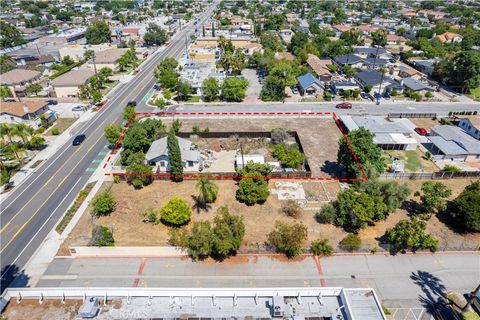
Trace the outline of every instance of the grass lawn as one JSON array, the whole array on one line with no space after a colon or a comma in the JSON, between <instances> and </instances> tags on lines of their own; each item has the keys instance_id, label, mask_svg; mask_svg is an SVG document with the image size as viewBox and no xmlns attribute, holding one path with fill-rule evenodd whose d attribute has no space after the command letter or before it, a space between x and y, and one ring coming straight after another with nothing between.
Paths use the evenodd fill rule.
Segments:
<instances>
[{"instance_id":1,"label":"grass lawn","mask_svg":"<svg viewBox=\"0 0 480 320\"><path fill-rule=\"evenodd\" d=\"M191 96L184 102L191 103L193 102L197 103L195 102L200 102L200 96Z\"/></svg>"},{"instance_id":2,"label":"grass lawn","mask_svg":"<svg viewBox=\"0 0 480 320\"><path fill-rule=\"evenodd\" d=\"M439 170L434 163L424 158L423 152L418 149L417 150L403 151L386 151L385 154L405 161L405 172L418 172L422 171L427 172L434 172ZM391 159L387 159L387 163L391 163Z\"/></svg>"},{"instance_id":3,"label":"grass lawn","mask_svg":"<svg viewBox=\"0 0 480 320\"><path fill-rule=\"evenodd\" d=\"M480 101L480 87L478 87L478 88L470 90L470 96L477 101Z\"/></svg>"},{"instance_id":4,"label":"grass lawn","mask_svg":"<svg viewBox=\"0 0 480 320\"><path fill-rule=\"evenodd\" d=\"M59 134L63 133L66 130L78 119L75 118L58 118L55 122L53 126L53 128L58 128L59 132ZM50 129L49 131L44 134L50 136L52 135L51 130Z\"/></svg>"}]
</instances>

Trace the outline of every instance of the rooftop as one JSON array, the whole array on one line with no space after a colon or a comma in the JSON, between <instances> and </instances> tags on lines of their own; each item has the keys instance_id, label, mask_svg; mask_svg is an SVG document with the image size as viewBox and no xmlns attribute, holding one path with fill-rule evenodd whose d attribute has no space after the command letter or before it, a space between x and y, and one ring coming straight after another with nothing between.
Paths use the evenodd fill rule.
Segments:
<instances>
[{"instance_id":1,"label":"rooftop","mask_svg":"<svg viewBox=\"0 0 480 320\"><path fill-rule=\"evenodd\" d=\"M57 87L64 86L79 86L85 84L88 79L94 75L93 71L89 69L80 69L78 70L73 70L66 73L52 80L52 85Z\"/></svg>"},{"instance_id":2,"label":"rooftop","mask_svg":"<svg viewBox=\"0 0 480 320\"><path fill-rule=\"evenodd\" d=\"M114 63L118 61L123 54L129 50L130 49L124 48L112 48L96 53L95 58L95 62L98 63Z\"/></svg>"},{"instance_id":3,"label":"rooftop","mask_svg":"<svg viewBox=\"0 0 480 320\"><path fill-rule=\"evenodd\" d=\"M332 63L330 59L321 59L315 55L311 54L308 54L308 57L306 61L307 63L314 72L318 75L331 75L331 73L327 67L327 65L333 64Z\"/></svg>"},{"instance_id":4,"label":"rooftop","mask_svg":"<svg viewBox=\"0 0 480 320\"><path fill-rule=\"evenodd\" d=\"M21 117L25 116L28 113L34 113L47 105L47 101L34 101L30 102L1 102L1 109L0 113L5 113Z\"/></svg>"},{"instance_id":5,"label":"rooftop","mask_svg":"<svg viewBox=\"0 0 480 320\"><path fill-rule=\"evenodd\" d=\"M41 74L40 72L31 70L23 69L13 69L1 75L1 84L11 85L15 85L30 81L40 76Z\"/></svg>"},{"instance_id":6,"label":"rooftop","mask_svg":"<svg viewBox=\"0 0 480 320\"><path fill-rule=\"evenodd\" d=\"M297 77L299 84L303 89L306 89L313 85L313 84L317 84L318 86L323 87L321 81L314 77L311 73L307 73L307 74Z\"/></svg>"},{"instance_id":7,"label":"rooftop","mask_svg":"<svg viewBox=\"0 0 480 320\"><path fill-rule=\"evenodd\" d=\"M437 125L432 128L432 135L428 137L431 142L446 155L455 155L476 154L480 154L480 142L471 136L462 129L460 127L447 125Z\"/></svg>"},{"instance_id":8,"label":"rooftop","mask_svg":"<svg viewBox=\"0 0 480 320\"><path fill-rule=\"evenodd\" d=\"M162 138L154 141L147 152L145 156L147 161L151 161L159 157L164 156L168 156L167 137ZM200 154L198 150L191 150L192 142L188 140L183 138L177 137L179 146L181 151L181 155L182 161L198 161Z\"/></svg>"}]
</instances>

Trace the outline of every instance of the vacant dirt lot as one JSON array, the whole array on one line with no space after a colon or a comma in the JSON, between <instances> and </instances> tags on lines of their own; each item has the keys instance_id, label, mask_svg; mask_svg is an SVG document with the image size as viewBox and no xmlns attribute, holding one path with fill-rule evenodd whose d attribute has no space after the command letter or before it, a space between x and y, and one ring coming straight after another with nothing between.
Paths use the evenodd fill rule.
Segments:
<instances>
[{"instance_id":1,"label":"vacant dirt lot","mask_svg":"<svg viewBox=\"0 0 480 320\"><path fill-rule=\"evenodd\" d=\"M59 299L53 300L46 300L40 305L36 299L28 300L22 300L20 304L17 304L16 300L12 299L3 312L5 319L13 320L36 319L42 320L61 319L67 320L68 319L76 319L77 310L82 304L82 300L66 300L64 305L61 303Z\"/></svg>"},{"instance_id":2,"label":"vacant dirt lot","mask_svg":"<svg viewBox=\"0 0 480 320\"><path fill-rule=\"evenodd\" d=\"M209 132L220 132L251 131L268 132L275 128L284 128L288 130L297 132L312 172L312 177L339 177L343 175L343 171L341 167L337 165L336 160L338 145L338 141L341 136L341 132L337 127L332 119L316 118L309 119L224 119L220 120L216 119L182 120L181 132L191 132L193 126L198 126L202 129L209 128Z\"/></svg>"},{"instance_id":3,"label":"vacant dirt lot","mask_svg":"<svg viewBox=\"0 0 480 320\"><path fill-rule=\"evenodd\" d=\"M156 181L151 185L139 190L135 190L126 183L115 184L107 183L102 188L110 188L117 200L117 207L109 217L102 217L93 221L88 210L81 218L77 225L64 243L59 254L68 254L68 246L82 246L88 244L94 224L106 226L113 229L116 246L159 246L168 244L169 234L169 228L162 224L154 225L143 222L145 212L150 209L159 209L170 199L175 196L183 198L191 205L193 213L191 221L213 220L217 208L224 205L229 206L230 212L244 216L246 228L246 235L243 242L247 245L263 244L267 240L267 235L274 227L275 221L279 220L289 222L296 221L281 212L282 202L278 200L277 195L271 194L266 203L260 205L248 206L235 200L236 182L229 180L215 182L219 187L219 195L217 200L207 211L195 209L193 196L197 195L195 188L196 181L185 181L178 183L167 181ZM335 197L339 189L339 183L333 182L323 182L325 187L321 187L319 182L307 182L310 191L318 200L309 202L310 209L305 209L297 220L303 223L308 227L311 241L322 234L330 234L334 227L319 225L314 218L317 208L327 201L326 191L329 198ZM270 181L270 188L274 188L275 181ZM319 185L315 188L311 187L315 184Z\"/></svg>"},{"instance_id":4,"label":"vacant dirt lot","mask_svg":"<svg viewBox=\"0 0 480 320\"><path fill-rule=\"evenodd\" d=\"M309 201L297 219L285 216L281 211L282 202L278 200L277 195L272 193L264 205L247 206L235 200L235 192L237 188L234 181L215 181L219 188L219 195L217 200L207 211L195 209L193 196L197 194L195 187L196 181L184 181L180 183L175 183L167 181L156 181L151 185L140 190L135 190L125 183L116 184L106 183L102 188L110 188L118 201L117 207L111 215L93 221L88 211L81 217L79 222L60 249L58 255L68 255L68 246L83 246L88 244L94 224L102 225L113 229L116 246L159 246L168 245L169 233L169 228L162 224L154 225L143 222L145 212L149 209L159 209L170 199L175 196L183 198L191 205L193 213L191 221L213 220L217 208L224 205L228 206L231 212L243 216L246 228L246 234L244 240L244 248L253 247L266 242L268 233L274 228L275 221L293 222L297 221L306 225L309 233L308 242L321 237L327 238L334 248L347 233L342 229L331 225L318 224L314 217L319 208L329 200L334 200L340 188L339 182L302 182L307 197ZM443 250L452 249L470 249L480 243L480 233L472 234L460 234L434 216L427 222L427 231L440 240L439 248ZM400 219L409 219L409 213L404 209L400 209L385 220L358 232L365 248L373 248L378 246L380 237L384 235L386 229L393 227ZM445 180L444 183L453 190L452 199L458 195L469 182L468 180ZM409 200L414 203L419 201L418 197L413 196L414 190L419 190L423 181L408 181L403 182L412 188L412 195ZM270 182L270 189L274 188L275 180Z\"/></svg>"}]
</instances>

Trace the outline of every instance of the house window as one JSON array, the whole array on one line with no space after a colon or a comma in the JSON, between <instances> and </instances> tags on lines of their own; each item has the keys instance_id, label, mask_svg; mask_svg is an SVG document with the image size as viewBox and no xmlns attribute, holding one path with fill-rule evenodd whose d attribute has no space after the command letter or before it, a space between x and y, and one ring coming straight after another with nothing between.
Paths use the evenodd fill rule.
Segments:
<instances>
[{"instance_id":1,"label":"house window","mask_svg":"<svg viewBox=\"0 0 480 320\"><path fill-rule=\"evenodd\" d=\"M189 167L193 167L194 166L194 162L192 161L187 161L187 166Z\"/></svg>"},{"instance_id":2,"label":"house window","mask_svg":"<svg viewBox=\"0 0 480 320\"><path fill-rule=\"evenodd\" d=\"M14 121L14 117L10 117L10 120L13 121Z\"/></svg>"},{"instance_id":3,"label":"house window","mask_svg":"<svg viewBox=\"0 0 480 320\"><path fill-rule=\"evenodd\" d=\"M160 161L160 167L166 167L166 162L164 161Z\"/></svg>"}]
</instances>

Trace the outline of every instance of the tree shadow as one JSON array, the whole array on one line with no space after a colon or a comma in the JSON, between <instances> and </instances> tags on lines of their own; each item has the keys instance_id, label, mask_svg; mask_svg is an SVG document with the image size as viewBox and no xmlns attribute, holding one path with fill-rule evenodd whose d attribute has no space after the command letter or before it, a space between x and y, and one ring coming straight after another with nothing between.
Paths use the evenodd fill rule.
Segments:
<instances>
[{"instance_id":1,"label":"tree shadow","mask_svg":"<svg viewBox=\"0 0 480 320\"><path fill-rule=\"evenodd\" d=\"M30 277L24 273L24 270L20 270L18 266L13 264L14 265L7 265L2 269L1 273L0 294L3 293L6 288L11 287L19 288L23 287L27 287L28 282Z\"/></svg>"},{"instance_id":2,"label":"tree shadow","mask_svg":"<svg viewBox=\"0 0 480 320\"><path fill-rule=\"evenodd\" d=\"M420 203L414 200L407 200L405 201L404 201L401 207L403 209L407 211L409 216L412 217L421 214L425 213Z\"/></svg>"},{"instance_id":3,"label":"tree shadow","mask_svg":"<svg viewBox=\"0 0 480 320\"><path fill-rule=\"evenodd\" d=\"M444 305L447 306L446 299L445 287L442 282L442 280L430 273L426 271L417 270L418 273L412 272L410 276L414 283L419 286L424 295L425 296L420 295L419 300L426 309L430 309L434 306Z\"/></svg>"},{"instance_id":4,"label":"tree shadow","mask_svg":"<svg viewBox=\"0 0 480 320\"><path fill-rule=\"evenodd\" d=\"M324 163L320 168L322 172L324 172L334 177L344 177L346 174L346 172L342 166L341 166L336 162L327 160Z\"/></svg>"},{"instance_id":5,"label":"tree shadow","mask_svg":"<svg viewBox=\"0 0 480 320\"><path fill-rule=\"evenodd\" d=\"M207 203L202 203L204 202L199 201L198 196L192 195L191 196L191 197L194 201L193 209L197 212L197 214L201 213L203 211L207 212L211 210L213 208L211 204Z\"/></svg>"}]
</instances>

